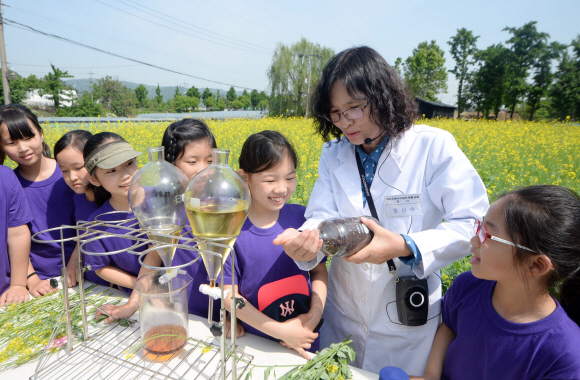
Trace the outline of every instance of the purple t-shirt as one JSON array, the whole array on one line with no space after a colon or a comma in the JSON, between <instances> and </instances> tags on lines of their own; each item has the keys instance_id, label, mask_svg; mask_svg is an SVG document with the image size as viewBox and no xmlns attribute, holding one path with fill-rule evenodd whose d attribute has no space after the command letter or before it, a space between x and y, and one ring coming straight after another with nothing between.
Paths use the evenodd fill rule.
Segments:
<instances>
[{"instance_id":1,"label":"purple t-shirt","mask_svg":"<svg viewBox=\"0 0 580 380\"><path fill-rule=\"evenodd\" d=\"M32 236L41 231L66 225L71 226L75 224L74 215L73 192L63 180L61 171L57 164L51 176L44 181L31 182L21 176L17 167L14 171L23 189L29 204L33 217L30 227ZM61 276L62 256L60 243L41 243L31 242L30 259L33 267L38 274L39 278L44 279ZM60 230L39 234L37 238L47 241L52 240L60 240ZM64 243L66 263L68 262L76 244L74 240ZM74 229L63 229L63 237L68 238L76 236Z\"/></svg>"},{"instance_id":2,"label":"purple t-shirt","mask_svg":"<svg viewBox=\"0 0 580 380\"><path fill-rule=\"evenodd\" d=\"M555 311L547 317L535 322L522 324L510 322L502 318L494 309L491 300L496 282L478 279L470 272L465 272L456 278L444 297L443 322L458 335L448 346L442 379L484 379L501 380L550 379L580 379L580 327L569 318L558 302Z\"/></svg>"},{"instance_id":3,"label":"purple t-shirt","mask_svg":"<svg viewBox=\"0 0 580 380\"><path fill-rule=\"evenodd\" d=\"M75 221L89 221L90 216L98 209L94 201L88 201L85 196L85 194L80 194L74 193L73 199L75 210Z\"/></svg>"},{"instance_id":4,"label":"purple t-shirt","mask_svg":"<svg viewBox=\"0 0 580 380\"><path fill-rule=\"evenodd\" d=\"M192 314L207 318L208 312L209 297L201 293L199 290L200 285L205 284L209 284L209 278L203 261L200 257L196 262L182 269L185 270L192 280L188 287L188 311ZM197 252L183 249L176 249L172 265L180 265L189 262L199 255ZM213 320L219 321L219 310L221 306L221 301L213 299ZM184 229L184 233L191 233L191 227L187 225Z\"/></svg>"},{"instance_id":5,"label":"purple t-shirt","mask_svg":"<svg viewBox=\"0 0 580 380\"><path fill-rule=\"evenodd\" d=\"M140 265L138 260L139 256L126 252L123 252L111 255L103 255L97 256L84 254L85 265L91 265L92 272L109 266L118 268L133 276L139 276ZM136 241L118 237L110 237L88 243L83 246L84 250L90 252L112 252L128 248L137 243ZM111 215L98 217L100 221L116 221L134 218L133 212L120 212ZM102 214L115 211L108 200L96 211L90 215L89 220L94 221L96 217ZM121 228L107 227L101 227L100 230L117 234L126 234L128 231ZM147 249L147 244L133 250L139 252L143 251ZM132 289L120 287L125 293L130 294ZM124 224L124 226L129 226L135 224L136 220Z\"/></svg>"},{"instance_id":6,"label":"purple t-shirt","mask_svg":"<svg viewBox=\"0 0 580 380\"><path fill-rule=\"evenodd\" d=\"M272 241L287 228L299 228L305 221L304 214L305 210L304 206L292 204L285 204L280 212L279 218L274 226L264 229L256 227L248 218L243 225L240 236L236 240L234 247L236 255L235 260L235 279L240 294L257 309L275 320L282 322L309 311L310 307L311 287L309 273L298 268L295 262L286 254L281 246L275 246ZM231 284L231 261L229 257L224 264L224 280L226 284ZM273 338L242 322L247 332L271 339ZM318 338L312 345L311 350L315 351L318 347Z\"/></svg>"},{"instance_id":7,"label":"purple t-shirt","mask_svg":"<svg viewBox=\"0 0 580 380\"><path fill-rule=\"evenodd\" d=\"M79 194L75 193L73 199L74 204L75 208L75 223L79 221L89 221L92 214L98 209L95 202L93 200L92 202L87 200L84 194ZM90 281L99 285L110 286L110 283L100 277L93 271L88 271L84 273L85 278ZM87 255L84 255L84 262L86 265L86 259Z\"/></svg>"},{"instance_id":8,"label":"purple t-shirt","mask_svg":"<svg viewBox=\"0 0 580 380\"><path fill-rule=\"evenodd\" d=\"M8 228L18 227L26 224L32 221L33 217L30 211L26 197L18 180L10 168L0 165L0 295L4 293L10 286L10 262L8 252L8 246L7 242Z\"/></svg>"}]
</instances>

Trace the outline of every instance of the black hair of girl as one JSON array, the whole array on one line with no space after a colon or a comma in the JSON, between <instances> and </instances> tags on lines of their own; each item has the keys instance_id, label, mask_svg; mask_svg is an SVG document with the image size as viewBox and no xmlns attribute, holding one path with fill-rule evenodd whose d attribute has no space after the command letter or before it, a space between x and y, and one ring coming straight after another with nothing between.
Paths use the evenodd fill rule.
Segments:
<instances>
[{"instance_id":1,"label":"black hair of girl","mask_svg":"<svg viewBox=\"0 0 580 380\"><path fill-rule=\"evenodd\" d=\"M71 147L78 151L82 154L86 143L93 135L91 132L84 130L74 130L66 133L55 143L54 148L54 156L56 160L58 154L66 148ZM86 186L86 189L94 191L94 185L89 182Z\"/></svg>"},{"instance_id":2,"label":"black hair of girl","mask_svg":"<svg viewBox=\"0 0 580 380\"><path fill-rule=\"evenodd\" d=\"M172 164L183 155L187 144L206 139L211 146L215 149L217 146L215 139L211 131L203 121L191 118L187 118L170 124L165 131L162 140L162 145L165 149L165 160Z\"/></svg>"},{"instance_id":3,"label":"black hair of girl","mask_svg":"<svg viewBox=\"0 0 580 380\"><path fill-rule=\"evenodd\" d=\"M5 154L1 149L0 151L0 165L3 165L5 160Z\"/></svg>"},{"instance_id":4,"label":"black hair of girl","mask_svg":"<svg viewBox=\"0 0 580 380\"><path fill-rule=\"evenodd\" d=\"M101 132L94 135L87 140L83 150L83 156L85 160L94 150L102 146L115 141L126 141L119 135L115 133L111 132ZM102 206L111 196L111 194L101 186L95 186L93 189L95 198L95 202L98 207ZM96 167L88 174L92 176L95 175Z\"/></svg>"},{"instance_id":5,"label":"black hair of girl","mask_svg":"<svg viewBox=\"0 0 580 380\"><path fill-rule=\"evenodd\" d=\"M351 97L368 103L370 110L370 120L387 133L390 138L395 138L411 127L418 114L418 108L405 83L391 66L374 49L364 46L347 49L337 54L326 65L312 95L310 107L312 111L315 128L326 143L334 138L341 139L342 131L330 121L326 119L331 111L330 94L333 85L341 80L345 85L348 93Z\"/></svg>"},{"instance_id":6,"label":"black hair of girl","mask_svg":"<svg viewBox=\"0 0 580 380\"><path fill-rule=\"evenodd\" d=\"M580 325L580 196L570 189L564 187L551 185L539 185L519 189L500 196L498 200L504 198L504 213L505 221L511 241L529 248L550 258L554 267L545 289L562 283L560 290L560 301L570 318ZM516 252L515 256L516 262L525 263L527 258L535 253L518 248L514 248Z\"/></svg>"},{"instance_id":7,"label":"black hair of girl","mask_svg":"<svg viewBox=\"0 0 580 380\"><path fill-rule=\"evenodd\" d=\"M291 158L296 168L298 167L298 159L294 149L284 135L276 131L266 130L249 136L245 142L242 148L239 159L239 167L248 173L257 173L265 171L278 165L284 158L286 154Z\"/></svg>"},{"instance_id":8,"label":"black hair of girl","mask_svg":"<svg viewBox=\"0 0 580 380\"><path fill-rule=\"evenodd\" d=\"M26 138L30 138L36 135L35 131L31 127L29 121L32 123L37 130L37 133L43 134L43 130L39 123L36 115L31 110L24 106L19 104L9 104L0 107L0 124L4 123L7 127L11 140L14 141ZM43 140L43 156L51 159L51 151L49 146Z\"/></svg>"}]
</instances>

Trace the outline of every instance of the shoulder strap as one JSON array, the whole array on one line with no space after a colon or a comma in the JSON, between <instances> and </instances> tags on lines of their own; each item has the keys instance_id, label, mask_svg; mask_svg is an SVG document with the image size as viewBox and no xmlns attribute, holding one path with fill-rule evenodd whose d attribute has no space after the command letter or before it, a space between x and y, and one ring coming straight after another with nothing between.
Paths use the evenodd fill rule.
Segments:
<instances>
[{"instance_id":1,"label":"shoulder strap","mask_svg":"<svg viewBox=\"0 0 580 380\"><path fill-rule=\"evenodd\" d=\"M375 219L379 220L378 216L370 190L370 189L366 180L365 174L360 157L358 151L359 147L356 147L356 157L359 174L361 179L361 183L365 192L367 202L372 215ZM391 259L387 261L390 273L394 273L397 272L396 266L393 260Z\"/></svg>"}]
</instances>

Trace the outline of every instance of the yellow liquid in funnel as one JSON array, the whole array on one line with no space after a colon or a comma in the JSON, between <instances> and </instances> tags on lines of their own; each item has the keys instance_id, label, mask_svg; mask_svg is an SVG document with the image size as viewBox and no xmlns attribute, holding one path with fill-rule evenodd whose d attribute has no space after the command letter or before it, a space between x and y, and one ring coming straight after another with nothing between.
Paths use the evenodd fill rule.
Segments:
<instances>
[{"instance_id":1,"label":"yellow liquid in funnel","mask_svg":"<svg viewBox=\"0 0 580 380\"><path fill-rule=\"evenodd\" d=\"M176 225L168 224L164 224L157 227L151 228L152 233L147 234L151 240L168 244L177 244L179 241L179 239L166 237L157 235L155 232L166 235L172 235L178 237L180 236L182 231L182 227ZM172 262L175 253L176 247L165 247L157 249L157 251L163 262L166 267L171 266Z\"/></svg>"},{"instance_id":2,"label":"yellow liquid in funnel","mask_svg":"<svg viewBox=\"0 0 580 380\"><path fill-rule=\"evenodd\" d=\"M197 207L192 207L191 203L186 203L186 211L192 230L193 235L197 237L212 239L229 237L238 235L240 232L248 212L249 203L243 200L228 198L214 198ZM209 276L212 287L213 286L220 272L220 264L219 259L215 256L201 252L202 258ZM207 244L200 244L199 248L203 250L219 253L222 258L222 262L226 260L231 249L222 248ZM215 242L233 247L235 240L235 238L218 241Z\"/></svg>"}]
</instances>

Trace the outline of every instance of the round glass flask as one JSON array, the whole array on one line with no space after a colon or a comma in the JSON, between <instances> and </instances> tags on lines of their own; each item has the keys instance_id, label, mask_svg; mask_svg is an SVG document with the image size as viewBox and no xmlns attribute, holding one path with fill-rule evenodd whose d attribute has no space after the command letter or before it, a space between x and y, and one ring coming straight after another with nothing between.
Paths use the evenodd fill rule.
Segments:
<instances>
[{"instance_id":1,"label":"round glass flask","mask_svg":"<svg viewBox=\"0 0 580 380\"><path fill-rule=\"evenodd\" d=\"M188 181L186 176L177 168L164 160L164 147L149 147L148 152L150 161L134 175L129 187L129 200L131 208L137 219L141 228L148 229L149 239L172 245L178 243L178 238L181 234L187 220L183 201L183 197ZM175 248L168 247L157 250L165 266L170 268L175 252ZM160 235L170 235L175 237L162 236Z\"/></svg>"},{"instance_id":2,"label":"round glass flask","mask_svg":"<svg viewBox=\"0 0 580 380\"><path fill-rule=\"evenodd\" d=\"M250 195L248 187L242 177L228 165L229 150L221 149L212 149L212 164L198 174L189 182L185 195L185 208L194 236L205 239L208 243L212 242L233 247L236 238L239 234L247 216L250 203ZM230 253L231 249L200 242L198 246L210 280L210 286L215 286L217 278L225 261ZM210 297L208 321L210 321L213 311L213 301Z\"/></svg>"}]
</instances>

